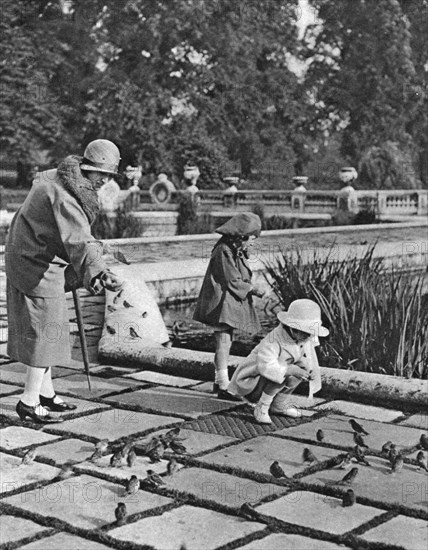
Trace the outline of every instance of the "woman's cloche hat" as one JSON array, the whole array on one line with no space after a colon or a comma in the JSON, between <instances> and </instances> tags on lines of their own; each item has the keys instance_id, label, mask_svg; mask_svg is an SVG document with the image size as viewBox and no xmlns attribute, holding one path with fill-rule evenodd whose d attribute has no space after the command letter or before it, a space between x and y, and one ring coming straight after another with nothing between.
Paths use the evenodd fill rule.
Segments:
<instances>
[{"instance_id":1,"label":"woman's cloche hat","mask_svg":"<svg viewBox=\"0 0 428 550\"><path fill-rule=\"evenodd\" d=\"M244 212L237 214L215 230L218 233L222 235L232 236L234 237L255 235L257 238L260 234L261 230L261 221L259 216L250 212Z\"/></svg>"},{"instance_id":2,"label":"woman's cloche hat","mask_svg":"<svg viewBox=\"0 0 428 550\"><path fill-rule=\"evenodd\" d=\"M321 309L314 301L307 299L298 299L291 303L287 311L282 311L277 314L278 320L283 324L289 327L294 328L318 337L319 336L324 337L328 335L329 331L326 327L322 326L321 315Z\"/></svg>"}]
</instances>

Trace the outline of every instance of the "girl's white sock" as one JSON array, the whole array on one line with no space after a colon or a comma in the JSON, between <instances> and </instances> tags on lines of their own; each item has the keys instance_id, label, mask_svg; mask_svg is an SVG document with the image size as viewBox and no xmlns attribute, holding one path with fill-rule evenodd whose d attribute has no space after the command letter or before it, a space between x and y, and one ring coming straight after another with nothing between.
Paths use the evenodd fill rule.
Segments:
<instances>
[{"instance_id":1,"label":"girl's white sock","mask_svg":"<svg viewBox=\"0 0 428 550\"><path fill-rule=\"evenodd\" d=\"M229 384L228 370L226 369L222 369L220 370L216 370L215 373L215 383L217 383L218 384L220 389L225 390L226 390Z\"/></svg>"},{"instance_id":2,"label":"girl's white sock","mask_svg":"<svg viewBox=\"0 0 428 550\"><path fill-rule=\"evenodd\" d=\"M273 400L274 396L270 395L267 394L263 392L259 400L259 403L265 405L270 406Z\"/></svg>"},{"instance_id":3,"label":"girl's white sock","mask_svg":"<svg viewBox=\"0 0 428 550\"><path fill-rule=\"evenodd\" d=\"M27 366L26 380L24 392L20 398L23 403L29 406L36 406L40 401L39 395L45 373L45 369L41 368L31 367Z\"/></svg>"}]
</instances>

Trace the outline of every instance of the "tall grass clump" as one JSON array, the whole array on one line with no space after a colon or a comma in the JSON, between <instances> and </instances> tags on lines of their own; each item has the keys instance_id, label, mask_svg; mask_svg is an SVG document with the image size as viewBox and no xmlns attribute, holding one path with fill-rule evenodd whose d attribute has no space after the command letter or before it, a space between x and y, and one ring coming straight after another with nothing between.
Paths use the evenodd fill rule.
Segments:
<instances>
[{"instance_id":1,"label":"tall grass clump","mask_svg":"<svg viewBox=\"0 0 428 550\"><path fill-rule=\"evenodd\" d=\"M330 335L320 347L320 360L326 366L408 377L427 378L428 370L428 295L424 295L423 276L411 276L385 264L382 258L374 257L375 245L368 247L360 257L350 256L340 260L334 259L334 244L326 258L315 251L310 261L305 261L300 251L289 251L266 265L267 271L266 277L281 305L286 309L293 300L304 297L314 300L321 307L323 322L330 330Z\"/></svg>"}]
</instances>

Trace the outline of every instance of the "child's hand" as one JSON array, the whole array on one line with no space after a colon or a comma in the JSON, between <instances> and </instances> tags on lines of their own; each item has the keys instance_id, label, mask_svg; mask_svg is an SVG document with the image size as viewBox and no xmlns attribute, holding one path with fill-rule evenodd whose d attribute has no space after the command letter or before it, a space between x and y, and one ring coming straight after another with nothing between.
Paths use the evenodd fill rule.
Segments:
<instances>
[{"instance_id":1,"label":"child's hand","mask_svg":"<svg viewBox=\"0 0 428 550\"><path fill-rule=\"evenodd\" d=\"M265 295L265 292L263 288L257 285L253 285L252 293L258 297L261 298Z\"/></svg>"},{"instance_id":2,"label":"child's hand","mask_svg":"<svg viewBox=\"0 0 428 550\"><path fill-rule=\"evenodd\" d=\"M309 380L310 376L309 372L293 363L292 365L287 366L287 373L285 374L293 376L302 380Z\"/></svg>"}]
</instances>

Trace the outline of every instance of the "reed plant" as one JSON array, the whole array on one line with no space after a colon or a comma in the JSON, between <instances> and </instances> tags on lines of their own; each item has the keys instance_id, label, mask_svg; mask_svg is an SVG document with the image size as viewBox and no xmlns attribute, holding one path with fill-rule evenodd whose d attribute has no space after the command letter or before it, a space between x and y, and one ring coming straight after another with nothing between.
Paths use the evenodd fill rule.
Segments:
<instances>
[{"instance_id":1,"label":"reed plant","mask_svg":"<svg viewBox=\"0 0 428 550\"><path fill-rule=\"evenodd\" d=\"M266 265L266 277L282 307L287 308L293 300L304 297L314 300L321 307L323 322L330 330L330 335L320 346L321 365L327 366L408 377L427 378L428 370L428 295L424 293L424 275L416 276L386 265L383 258L373 256L376 244L368 247L361 256L349 256L341 260L334 259L334 244L326 256L315 251L310 261L305 260L299 250L286 252Z\"/></svg>"}]
</instances>

